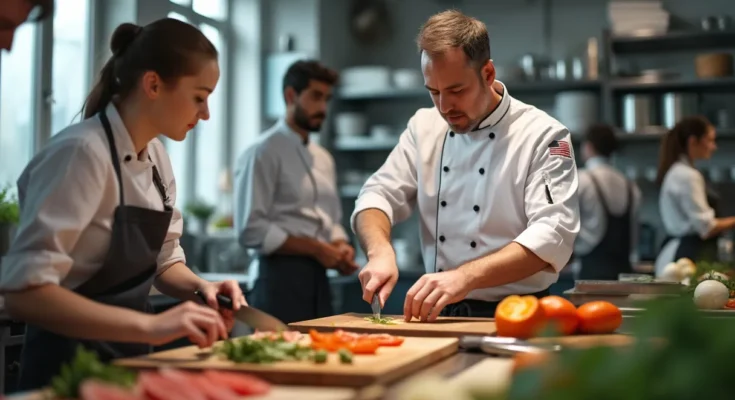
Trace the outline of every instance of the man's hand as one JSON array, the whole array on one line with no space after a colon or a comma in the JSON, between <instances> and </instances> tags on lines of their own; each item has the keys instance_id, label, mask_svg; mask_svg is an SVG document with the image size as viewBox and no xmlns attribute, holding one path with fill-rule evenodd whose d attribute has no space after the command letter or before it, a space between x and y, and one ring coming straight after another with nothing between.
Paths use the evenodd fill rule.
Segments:
<instances>
[{"instance_id":1,"label":"man's hand","mask_svg":"<svg viewBox=\"0 0 735 400\"><path fill-rule=\"evenodd\" d=\"M334 269L338 268L341 261L343 257L342 253L337 247L332 244L323 242L317 242L315 247L313 257L323 266L328 269Z\"/></svg>"},{"instance_id":2,"label":"man's hand","mask_svg":"<svg viewBox=\"0 0 735 400\"><path fill-rule=\"evenodd\" d=\"M233 312L238 310L243 306L247 306L247 302L238 282L232 280L228 280L220 282L209 282L203 280L198 289L205 295L207 305L220 313L225 324L227 331L231 331L234 325L234 316ZM233 310L225 309L219 307L216 297L219 293L232 299Z\"/></svg>"},{"instance_id":3,"label":"man's hand","mask_svg":"<svg viewBox=\"0 0 735 400\"><path fill-rule=\"evenodd\" d=\"M347 276L352 274L359 269L359 265L354 262L355 253L355 249L347 242L343 240L338 240L333 242L333 245L341 252L342 256L342 260L339 264L337 268L342 276Z\"/></svg>"},{"instance_id":4,"label":"man's hand","mask_svg":"<svg viewBox=\"0 0 735 400\"><path fill-rule=\"evenodd\" d=\"M379 297L381 308L385 305L386 301L396 284L398 277L398 269L395 260L395 254L392 252L381 255L372 257L364 268L360 272L358 276L363 289L363 300L369 303L372 301L373 295L377 292Z\"/></svg>"},{"instance_id":5,"label":"man's hand","mask_svg":"<svg viewBox=\"0 0 735 400\"><path fill-rule=\"evenodd\" d=\"M410 289L407 293L404 305L404 317L407 322L415 317L423 322L427 321L431 322L435 321L443 308L447 305L463 300L471 289L469 277L462 271L458 269L454 270L423 275Z\"/></svg>"}]
</instances>

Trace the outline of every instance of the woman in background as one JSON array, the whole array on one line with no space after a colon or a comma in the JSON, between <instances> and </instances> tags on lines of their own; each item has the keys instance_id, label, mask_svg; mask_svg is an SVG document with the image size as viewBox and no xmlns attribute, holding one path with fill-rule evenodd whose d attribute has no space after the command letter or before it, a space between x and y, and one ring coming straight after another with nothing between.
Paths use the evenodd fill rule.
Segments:
<instances>
[{"instance_id":1,"label":"woman in background","mask_svg":"<svg viewBox=\"0 0 735 400\"><path fill-rule=\"evenodd\" d=\"M717 239L720 233L735 228L735 217L719 218L717 214L718 196L712 189L707 187L704 177L693 165L695 161L709 159L716 148L716 132L714 126L705 118L698 116L684 118L678 123L663 138L660 151L657 183L660 187L659 208L667 237L656 261L656 275L660 275L667 264L683 257L688 258L696 262L700 259L717 255Z\"/></svg>"},{"instance_id":2,"label":"woman in background","mask_svg":"<svg viewBox=\"0 0 735 400\"><path fill-rule=\"evenodd\" d=\"M97 352L102 360L146 354L153 346L185 337L204 348L227 336L228 325L232 325L232 312L217 313L216 294L221 293L232 297L235 310L246 303L239 286L233 281L210 283L198 277L185 264L184 253L178 242L184 225L179 211L175 209L176 189L171 163L161 142L156 138L159 134L181 142L198 121L209 119L207 99L219 80L218 53L212 44L195 26L173 19L162 19L144 27L122 23L111 38L112 57L103 68L98 82L86 100L83 121L63 130L28 164L18 181L21 214L17 236L3 262L0 274L0 291L5 295L6 309L12 317L28 324L21 361L20 391L44 387L74 355L79 344ZM166 295L189 301L158 315L151 315L148 299L152 285ZM195 304L197 290L204 294L209 307Z\"/></svg>"}]
</instances>

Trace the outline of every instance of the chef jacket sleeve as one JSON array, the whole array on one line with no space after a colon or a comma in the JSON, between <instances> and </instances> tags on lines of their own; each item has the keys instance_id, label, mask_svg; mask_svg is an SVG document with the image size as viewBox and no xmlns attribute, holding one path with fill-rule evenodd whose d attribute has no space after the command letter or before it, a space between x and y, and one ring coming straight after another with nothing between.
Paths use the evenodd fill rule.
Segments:
<instances>
[{"instance_id":1,"label":"chef jacket sleeve","mask_svg":"<svg viewBox=\"0 0 735 400\"><path fill-rule=\"evenodd\" d=\"M351 219L351 226L354 233L355 229L355 219L360 212L367 209L378 209L385 213L392 225L404 221L410 216L416 201L417 189L417 179L416 160L418 152L415 131L417 117L413 116L410 121L407 128L401 135L398 143L382 166L367 180L360 192Z\"/></svg>"},{"instance_id":2,"label":"chef jacket sleeve","mask_svg":"<svg viewBox=\"0 0 735 400\"><path fill-rule=\"evenodd\" d=\"M342 224L343 211L341 205L341 199L338 198L333 210L332 221L333 225L330 237L332 242L339 241L350 241ZM331 168L329 170L331 174L329 179L332 181L335 188L337 187L337 181L334 161L329 153L325 151L326 155L330 160L330 164ZM338 197L337 193L334 194Z\"/></svg>"},{"instance_id":3,"label":"chef jacket sleeve","mask_svg":"<svg viewBox=\"0 0 735 400\"><path fill-rule=\"evenodd\" d=\"M176 196L176 185L169 159L164 150L159 153L165 158L161 163L167 163L169 167L165 169L165 172L170 173L170 178L166 187L166 193L169 198L170 204L174 206L172 218L161 250L157 258L158 272L160 274L173 265L180 262L186 264L186 258L183 249L180 244L180 239L183 233L183 221L181 211L175 206Z\"/></svg>"},{"instance_id":4,"label":"chef jacket sleeve","mask_svg":"<svg viewBox=\"0 0 735 400\"><path fill-rule=\"evenodd\" d=\"M69 255L76 245L81 234L90 223L98 210L104 195L106 182L106 166L109 162L107 154L100 154L89 147L87 143L80 140L69 140L54 147L29 165L19 180L20 220L15 238L8 252L2 259L0 270L0 292L14 291L45 284L59 284L70 273L74 261Z\"/></svg>"},{"instance_id":5,"label":"chef jacket sleeve","mask_svg":"<svg viewBox=\"0 0 735 400\"><path fill-rule=\"evenodd\" d=\"M578 176L574 158L569 130L556 128L554 133L544 134L544 140L539 141L529 167L525 185L525 209L528 220L527 227L515 240L552 266L556 271L560 271L568 262L573 251L574 242L580 228L578 196ZM568 156L557 152L552 154L552 148L558 151L558 146L568 144Z\"/></svg>"},{"instance_id":6,"label":"chef jacket sleeve","mask_svg":"<svg viewBox=\"0 0 735 400\"><path fill-rule=\"evenodd\" d=\"M270 220L270 208L275 197L277 181L278 161L275 155L263 144L250 147L244 154L235 173L235 210L234 217L235 227L239 235L238 239L242 246L259 251L262 254L271 254L280 247L288 239L288 233L276 224Z\"/></svg>"},{"instance_id":7,"label":"chef jacket sleeve","mask_svg":"<svg viewBox=\"0 0 735 400\"><path fill-rule=\"evenodd\" d=\"M705 238L715 224L715 212L708 204L706 196L706 186L703 176L695 170L682 170L682 175L678 182L678 193L682 206L682 208L689 217L690 222L695 231L699 234L701 238Z\"/></svg>"}]
</instances>

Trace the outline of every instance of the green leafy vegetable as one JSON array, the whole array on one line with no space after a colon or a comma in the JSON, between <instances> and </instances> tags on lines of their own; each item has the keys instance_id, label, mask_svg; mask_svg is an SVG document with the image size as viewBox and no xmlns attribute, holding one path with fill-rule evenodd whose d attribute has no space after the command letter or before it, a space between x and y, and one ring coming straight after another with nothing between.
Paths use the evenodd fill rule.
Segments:
<instances>
[{"instance_id":1,"label":"green leafy vegetable","mask_svg":"<svg viewBox=\"0 0 735 400\"><path fill-rule=\"evenodd\" d=\"M11 189L10 185L7 185L0 190L0 223L11 224L17 224L19 221L19 207L16 196L12 195L10 191Z\"/></svg>"},{"instance_id":2,"label":"green leafy vegetable","mask_svg":"<svg viewBox=\"0 0 735 400\"><path fill-rule=\"evenodd\" d=\"M223 355L229 360L238 363L254 363L258 364L271 363L279 361L294 360L305 360L313 357L314 352L310 347L300 344L286 341L281 334L274 338L267 337L259 338L245 337L229 339L215 349L215 353Z\"/></svg>"},{"instance_id":3,"label":"green leafy vegetable","mask_svg":"<svg viewBox=\"0 0 735 400\"><path fill-rule=\"evenodd\" d=\"M389 317L383 317L379 318L374 316L368 316L370 317L365 317L365 320L376 324L389 325L397 325L397 323L393 318Z\"/></svg>"},{"instance_id":4,"label":"green leafy vegetable","mask_svg":"<svg viewBox=\"0 0 735 400\"><path fill-rule=\"evenodd\" d=\"M78 398L80 385L88 379L94 379L127 388L131 388L135 384L137 376L134 372L120 367L106 364L100 361L97 354L92 351L88 351L79 345L74 359L69 363L62 366L60 374L52 378L51 385L54 395L58 398Z\"/></svg>"}]
</instances>

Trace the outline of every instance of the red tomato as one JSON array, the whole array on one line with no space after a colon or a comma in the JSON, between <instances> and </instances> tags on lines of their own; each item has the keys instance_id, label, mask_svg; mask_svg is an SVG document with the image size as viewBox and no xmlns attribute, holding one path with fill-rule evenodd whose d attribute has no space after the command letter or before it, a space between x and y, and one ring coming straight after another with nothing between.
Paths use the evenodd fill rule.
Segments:
<instances>
[{"instance_id":1,"label":"red tomato","mask_svg":"<svg viewBox=\"0 0 735 400\"><path fill-rule=\"evenodd\" d=\"M576 307L568 300L559 296L547 296L540 299L540 303L543 309L547 319L547 323L552 324L562 335L572 335L576 331L579 321Z\"/></svg>"},{"instance_id":2,"label":"red tomato","mask_svg":"<svg viewBox=\"0 0 735 400\"><path fill-rule=\"evenodd\" d=\"M726 307L729 308L735 308L735 298L730 298L726 304Z\"/></svg>"},{"instance_id":3,"label":"red tomato","mask_svg":"<svg viewBox=\"0 0 735 400\"><path fill-rule=\"evenodd\" d=\"M622 312L618 307L611 303L604 301L593 301L580 306L577 310L580 322L579 328L581 332L589 334L609 334L614 332L619 328L622 323Z\"/></svg>"}]
</instances>

